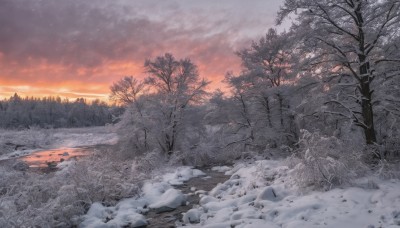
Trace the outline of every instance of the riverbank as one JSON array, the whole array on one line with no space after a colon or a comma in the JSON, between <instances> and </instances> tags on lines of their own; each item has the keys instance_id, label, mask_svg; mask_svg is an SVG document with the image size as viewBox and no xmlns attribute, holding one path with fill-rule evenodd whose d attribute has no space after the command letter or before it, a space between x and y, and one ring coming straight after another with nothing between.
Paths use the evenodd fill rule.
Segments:
<instances>
[{"instance_id":1,"label":"riverbank","mask_svg":"<svg viewBox=\"0 0 400 228\"><path fill-rule=\"evenodd\" d=\"M113 207L105 207L99 204L94 204L85 217L85 222L81 223L80 227L96 227L95 225L105 227L123 226L136 227L206 227L211 228L240 227L244 228L255 227L396 227L400 224L400 213L398 207L400 200L400 181L393 179L386 180L373 176L358 179L352 184L333 189L317 190L300 188L293 179L292 169L288 167L286 160L260 160L251 162L239 162L232 167L216 167L199 176L193 175L191 179L176 185L167 184L176 180L165 178L172 177L188 179L188 171L181 167L175 172L162 175L158 182L153 180L143 186L141 196L134 199L125 199ZM173 208L161 207L167 202L176 204Z\"/></svg>"},{"instance_id":2,"label":"riverbank","mask_svg":"<svg viewBox=\"0 0 400 228\"><path fill-rule=\"evenodd\" d=\"M63 148L88 147L102 144L114 144L118 142L118 137L113 126L106 126L104 127L76 128L60 129L31 129L18 131L4 130L0 130L0 161L29 155L30 154L39 151Z\"/></svg>"}]
</instances>

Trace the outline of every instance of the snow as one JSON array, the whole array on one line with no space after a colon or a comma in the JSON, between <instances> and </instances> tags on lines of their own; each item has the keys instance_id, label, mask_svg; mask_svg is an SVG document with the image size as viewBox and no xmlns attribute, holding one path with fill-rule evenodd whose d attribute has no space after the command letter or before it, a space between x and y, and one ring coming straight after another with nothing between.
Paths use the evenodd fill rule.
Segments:
<instances>
[{"instance_id":1,"label":"snow","mask_svg":"<svg viewBox=\"0 0 400 228\"><path fill-rule=\"evenodd\" d=\"M211 170L213 171L222 172L226 172L232 169L231 167L225 166L215 166L214 168L213 166Z\"/></svg>"},{"instance_id":2,"label":"snow","mask_svg":"<svg viewBox=\"0 0 400 228\"><path fill-rule=\"evenodd\" d=\"M207 175L205 173L197 169L193 169L189 167L178 167L176 171L173 173L169 173L165 175L164 174L163 180L171 185L182 185L184 181L185 182L194 177L203 176Z\"/></svg>"},{"instance_id":3,"label":"snow","mask_svg":"<svg viewBox=\"0 0 400 228\"><path fill-rule=\"evenodd\" d=\"M106 228L110 227L121 227L125 226L134 227L140 227L148 224L147 223L146 218L141 214L137 213L139 208L140 208L138 204L130 204L130 201L121 201L117 207L119 208L118 212L114 216L115 210L113 207L109 208L105 207L99 203L92 204L87 214L85 215L86 219L78 227L93 228L102 227Z\"/></svg>"},{"instance_id":4,"label":"snow","mask_svg":"<svg viewBox=\"0 0 400 228\"><path fill-rule=\"evenodd\" d=\"M148 206L151 207L149 208L156 209L165 207L174 209L176 208L184 203L186 199L184 195L183 195L181 191L171 188L161 195L159 200L156 202Z\"/></svg>"},{"instance_id":5,"label":"snow","mask_svg":"<svg viewBox=\"0 0 400 228\"><path fill-rule=\"evenodd\" d=\"M84 216L84 220L80 225L80 227L120 227L129 225L131 227L143 226L147 224L145 217L141 214L148 212L150 209L158 211L167 211L178 207L186 203L186 196L181 191L174 188L173 186L182 184L191 178L205 175L202 171L188 167L179 167L173 172L164 174L161 178L155 178L159 181L149 180L143 185L142 190L143 194L137 198L131 198L122 200L115 207L105 207L98 203L93 203L88 213ZM189 216L191 218L187 221L193 221L196 217L195 215Z\"/></svg>"},{"instance_id":6,"label":"snow","mask_svg":"<svg viewBox=\"0 0 400 228\"><path fill-rule=\"evenodd\" d=\"M73 128L69 129L36 129L19 131L7 130L0 130L0 160L24 156L38 151L57 148L64 148L83 147L104 144L114 144L118 142L118 137L111 125L106 127Z\"/></svg>"},{"instance_id":7,"label":"snow","mask_svg":"<svg viewBox=\"0 0 400 228\"><path fill-rule=\"evenodd\" d=\"M291 175L292 169L288 168L284 160L263 160L254 162L240 163L229 169L219 167L212 170L220 170L231 175L230 179L214 187L208 194L201 190L191 189L192 194L199 194L200 198L199 205L195 205L184 214L180 225L188 227L240 227L245 228L270 227L397 227L400 223L400 180L383 180L373 177L358 179L353 185L345 186L327 191L308 190L299 188ZM113 207L105 207L98 203L93 204L79 227L101 227L142 226L147 224L146 218L142 215L151 210L159 210L164 211L176 208L186 203L186 195L173 187L197 176L204 176L204 173L191 167L180 167L173 171L145 183L142 188L143 194L137 198L125 199Z\"/></svg>"},{"instance_id":8,"label":"snow","mask_svg":"<svg viewBox=\"0 0 400 228\"><path fill-rule=\"evenodd\" d=\"M200 218L201 212L199 209L193 208L195 209L190 209L189 211L185 213L182 219L184 223L198 223L200 222Z\"/></svg>"},{"instance_id":9,"label":"snow","mask_svg":"<svg viewBox=\"0 0 400 228\"><path fill-rule=\"evenodd\" d=\"M285 166L285 161L270 161L265 160L249 164L242 163L234 167L231 178L224 183L218 185L206 195L200 198L200 205L184 214L183 223L188 227L302 227L398 227L400 223L400 180L386 180L372 179L359 180L359 186L345 186L327 191L316 191L302 192L291 178L289 168ZM374 181L379 188L368 188L366 182Z\"/></svg>"}]
</instances>

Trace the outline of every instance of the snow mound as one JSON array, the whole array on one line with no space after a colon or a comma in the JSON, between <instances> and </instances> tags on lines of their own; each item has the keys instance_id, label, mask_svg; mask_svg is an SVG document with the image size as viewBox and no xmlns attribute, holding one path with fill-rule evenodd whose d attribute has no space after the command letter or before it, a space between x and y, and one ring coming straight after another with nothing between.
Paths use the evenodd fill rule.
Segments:
<instances>
[{"instance_id":1,"label":"snow mound","mask_svg":"<svg viewBox=\"0 0 400 228\"><path fill-rule=\"evenodd\" d=\"M179 167L174 173L170 173L165 175L164 174L163 181L168 183L171 185L181 185L184 183L183 182L187 181L192 178L200 176L205 176L206 174L200 170L196 169L194 169L191 167Z\"/></svg>"},{"instance_id":2,"label":"snow mound","mask_svg":"<svg viewBox=\"0 0 400 228\"><path fill-rule=\"evenodd\" d=\"M261 191L257 197L257 201L265 200L274 201L278 201L279 199L279 198L275 191L272 187L266 187Z\"/></svg>"},{"instance_id":3,"label":"snow mound","mask_svg":"<svg viewBox=\"0 0 400 228\"><path fill-rule=\"evenodd\" d=\"M102 227L107 228L122 227L126 226L131 227L140 227L144 226L148 224L146 218L142 215L138 213L138 209L140 209L140 204L133 204L129 201L122 201L115 207L105 207L99 203L94 203L91 207L88 212L84 217L86 219L78 226L84 228L93 228Z\"/></svg>"},{"instance_id":4,"label":"snow mound","mask_svg":"<svg viewBox=\"0 0 400 228\"><path fill-rule=\"evenodd\" d=\"M200 218L201 212L199 209L191 209L185 213L184 214L182 219L184 223L198 223L200 222Z\"/></svg>"},{"instance_id":5,"label":"snow mound","mask_svg":"<svg viewBox=\"0 0 400 228\"><path fill-rule=\"evenodd\" d=\"M159 212L162 212L166 210L173 209L174 209L180 206L185 202L186 198L182 193L180 190L178 190L171 188L161 195L159 200L153 204L149 205L150 208L155 209Z\"/></svg>"}]
</instances>

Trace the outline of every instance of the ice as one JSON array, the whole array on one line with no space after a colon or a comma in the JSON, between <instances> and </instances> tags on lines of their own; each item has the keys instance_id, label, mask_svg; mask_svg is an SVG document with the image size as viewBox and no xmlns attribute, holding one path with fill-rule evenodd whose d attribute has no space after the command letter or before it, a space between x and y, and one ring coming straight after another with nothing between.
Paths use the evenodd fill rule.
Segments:
<instances>
[{"instance_id":1,"label":"ice","mask_svg":"<svg viewBox=\"0 0 400 228\"><path fill-rule=\"evenodd\" d=\"M8 159L12 157L19 157L38 151L45 149L64 148L81 147L105 144L116 144L119 138L112 127L87 127L89 128L53 129L37 129L20 131L6 130L0 130L0 160Z\"/></svg>"},{"instance_id":2,"label":"ice","mask_svg":"<svg viewBox=\"0 0 400 228\"><path fill-rule=\"evenodd\" d=\"M231 167L225 166L215 166L214 168L213 166L211 170L213 171L222 172L226 172L232 169Z\"/></svg>"}]
</instances>

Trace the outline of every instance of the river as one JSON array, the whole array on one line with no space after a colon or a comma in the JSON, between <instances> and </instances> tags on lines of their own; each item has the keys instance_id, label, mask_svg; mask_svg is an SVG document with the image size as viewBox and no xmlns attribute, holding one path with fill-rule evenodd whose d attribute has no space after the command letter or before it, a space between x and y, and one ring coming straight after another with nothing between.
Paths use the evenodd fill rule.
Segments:
<instances>
[{"instance_id":1,"label":"river","mask_svg":"<svg viewBox=\"0 0 400 228\"><path fill-rule=\"evenodd\" d=\"M55 167L58 163L72 159L79 159L80 157L87 156L93 154L95 148L92 146L90 147L64 148L51 149L38 151L32 153L18 158L17 159L22 161L26 163L30 168L38 168Z\"/></svg>"}]
</instances>

